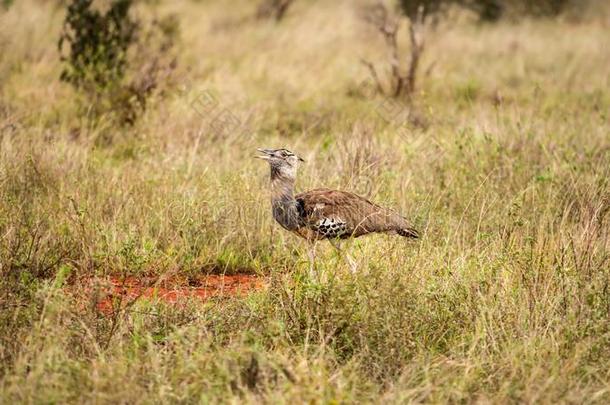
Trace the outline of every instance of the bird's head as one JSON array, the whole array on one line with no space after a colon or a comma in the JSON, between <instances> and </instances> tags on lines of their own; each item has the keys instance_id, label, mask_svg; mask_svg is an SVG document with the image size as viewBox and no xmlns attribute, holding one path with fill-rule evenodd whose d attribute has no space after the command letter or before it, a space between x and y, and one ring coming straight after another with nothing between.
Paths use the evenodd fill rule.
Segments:
<instances>
[{"instance_id":1,"label":"bird's head","mask_svg":"<svg viewBox=\"0 0 610 405\"><path fill-rule=\"evenodd\" d=\"M258 148L257 151L261 153L255 157L269 162L270 166L272 179L279 178L283 178L293 180L296 178L297 168L299 162L305 162L302 158L287 149L264 149Z\"/></svg>"}]
</instances>

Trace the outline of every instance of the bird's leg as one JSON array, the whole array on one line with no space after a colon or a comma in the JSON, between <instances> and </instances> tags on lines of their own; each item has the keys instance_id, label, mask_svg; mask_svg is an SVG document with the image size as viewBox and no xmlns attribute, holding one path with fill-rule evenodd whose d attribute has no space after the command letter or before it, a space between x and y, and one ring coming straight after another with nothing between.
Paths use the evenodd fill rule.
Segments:
<instances>
[{"instance_id":1,"label":"bird's leg","mask_svg":"<svg viewBox=\"0 0 610 405\"><path fill-rule=\"evenodd\" d=\"M314 279L316 275L315 265L316 249L317 241L313 241L313 242L309 244L309 262L310 260L309 267L309 275L310 279Z\"/></svg>"},{"instance_id":2,"label":"bird's leg","mask_svg":"<svg viewBox=\"0 0 610 405\"><path fill-rule=\"evenodd\" d=\"M354 258L348 253L345 253L345 258L352 274L356 273L358 269L358 265ZM343 250L341 249L339 240L335 239L329 239L330 242L337 251L340 256L343 256Z\"/></svg>"}]
</instances>

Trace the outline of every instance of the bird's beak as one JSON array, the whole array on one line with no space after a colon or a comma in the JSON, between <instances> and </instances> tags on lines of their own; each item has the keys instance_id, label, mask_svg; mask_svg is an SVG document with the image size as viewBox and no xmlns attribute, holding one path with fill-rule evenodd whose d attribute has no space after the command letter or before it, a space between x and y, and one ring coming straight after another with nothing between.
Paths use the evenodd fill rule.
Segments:
<instances>
[{"instance_id":1,"label":"bird's beak","mask_svg":"<svg viewBox=\"0 0 610 405\"><path fill-rule=\"evenodd\" d=\"M303 157L298 156L297 156L299 161L304 162L306 161L302 158Z\"/></svg>"},{"instance_id":2,"label":"bird's beak","mask_svg":"<svg viewBox=\"0 0 610 405\"><path fill-rule=\"evenodd\" d=\"M256 158L264 160L269 160L271 155L270 150L257 148L257 151L263 154L254 156Z\"/></svg>"}]
</instances>

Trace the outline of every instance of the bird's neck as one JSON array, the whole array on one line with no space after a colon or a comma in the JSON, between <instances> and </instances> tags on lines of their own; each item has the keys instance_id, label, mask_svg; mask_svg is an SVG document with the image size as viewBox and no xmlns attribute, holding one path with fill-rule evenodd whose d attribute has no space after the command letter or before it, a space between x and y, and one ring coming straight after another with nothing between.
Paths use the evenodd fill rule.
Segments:
<instances>
[{"instance_id":1,"label":"bird's neck","mask_svg":"<svg viewBox=\"0 0 610 405\"><path fill-rule=\"evenodd\" d=\"M279 178L271 179L271 191L272 199L276 200L289 201L294 200L294 187L295 181L293 180Z\"/></svg>"},{"instance_id":2,"label":"bird's neck","mask_svg":"<svg viewBox=\"0 0 610 405\"><path fill-rule=\"evenodd\" d=\"M294 189L295 179L276 175L275 177L272 172L271 181L271 199L273 215L277 222L286 229L291 230L298 228L299 224L299 215L296 201L294 197Z\"/></svg>"}]
</instances>

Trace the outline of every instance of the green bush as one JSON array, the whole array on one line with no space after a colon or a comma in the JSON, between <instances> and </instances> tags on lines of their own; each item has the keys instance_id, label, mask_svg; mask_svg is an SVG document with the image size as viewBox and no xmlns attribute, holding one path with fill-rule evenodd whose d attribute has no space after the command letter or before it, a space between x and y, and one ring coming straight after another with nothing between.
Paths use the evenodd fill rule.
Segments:
<instances>
[{"instance_id":1,"label":"green bush","mask_svg":"<svg viewBox=\"0 0 610 405\"><path fill-rule=\"evenodd\" d=\"M8 10L12 5L14 1L15 0L3 0L1 1L2 7L6 10Z\"/></svg>"},{"instance_id":2,"label":"green bush","mask_svg":"<svg viewBox=\"0 0 610 405\"><path fill-rule=\"evenodd\" d=\"M92 0L73 0L68 6L63 28L58 45L59 50L64 66L60 78L84 93L89 103L88 109L98 116L109 113L121 123L133 124L140 113L146 109L147 99L158 85L161 77L168 75L175 66L175 60L170 51L178 32L178 20L172 16L158 20L146 25L130 16L130 10L133 4L133 0L114 0L106 12L96 9Z\"/></svg>"},{"instance_id":3,"label":"green bush","mask_svg":"<svg viewBox=\"0 0 610 405\"><path fill-rule=\"evenodd\" d=\"M62 55L62 61L66 62L61 75L61 79L89 92L100 93L118 84L124 76L127 60L127 50L134 41L138 23L128 15L132 4L132 0L118 0L113 2L107 12L103 13L93 8L91 0L73 0L68 6L63 29L58 45L60 52L63 52L65 44L69 44L69 50L67 55Z\"/></svg>"}]
</instances>

